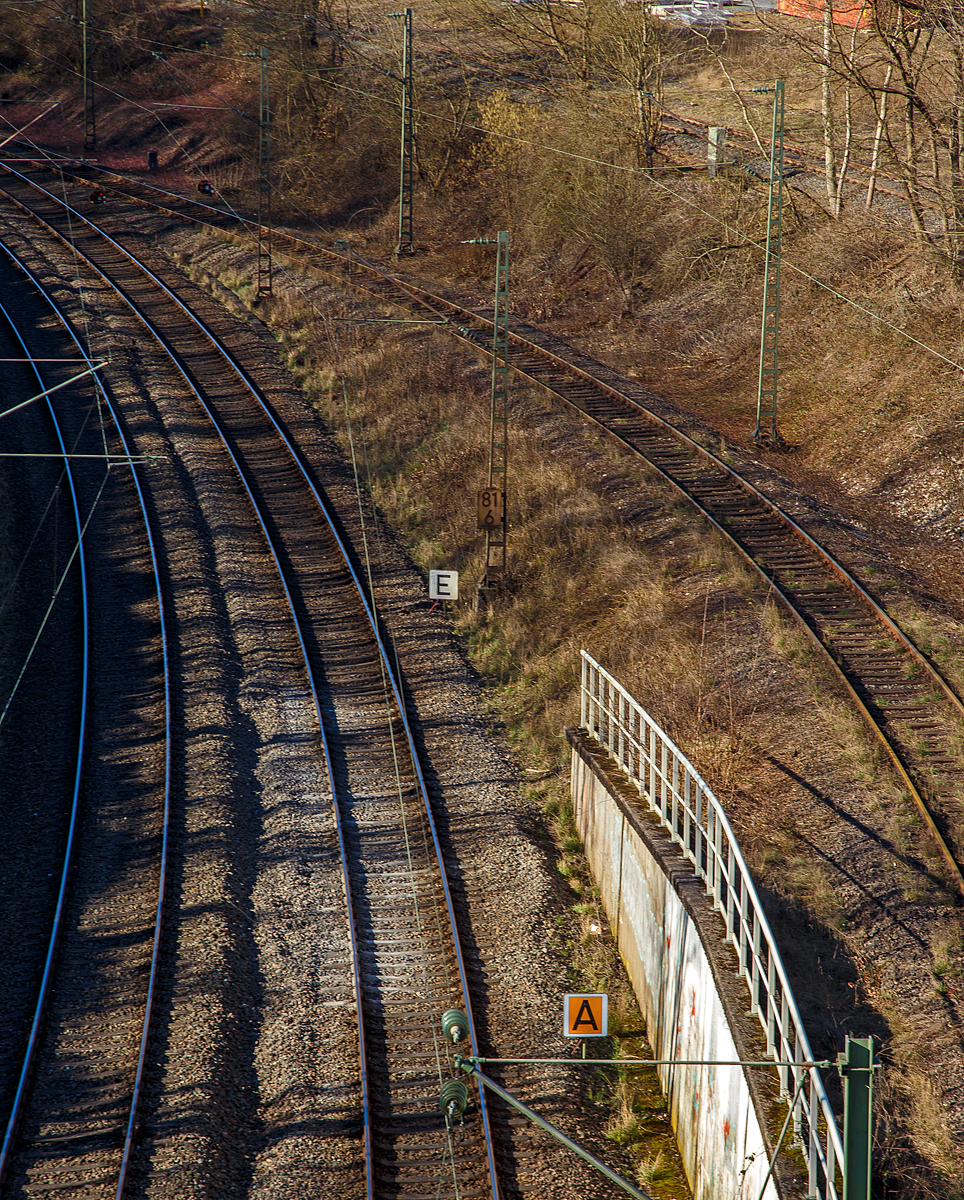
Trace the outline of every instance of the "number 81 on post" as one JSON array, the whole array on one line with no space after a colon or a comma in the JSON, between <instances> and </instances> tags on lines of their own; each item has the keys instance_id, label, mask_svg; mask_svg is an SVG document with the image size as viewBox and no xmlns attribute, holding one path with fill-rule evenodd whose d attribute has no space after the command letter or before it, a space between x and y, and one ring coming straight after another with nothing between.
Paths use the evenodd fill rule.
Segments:
<instances>
[{"instance_id":1,"label":"number 81 on post","mask_svg":"<svg viewBox=\"0 0 964 1200\"><path fill-rule=\"evenodd\" d=\"M501 528L503 523L504 506L503 495L500 489L493 487L487 487L479 490L477 500L477 522L479 531L483 532Z\"/></svg>"}]
</instances>

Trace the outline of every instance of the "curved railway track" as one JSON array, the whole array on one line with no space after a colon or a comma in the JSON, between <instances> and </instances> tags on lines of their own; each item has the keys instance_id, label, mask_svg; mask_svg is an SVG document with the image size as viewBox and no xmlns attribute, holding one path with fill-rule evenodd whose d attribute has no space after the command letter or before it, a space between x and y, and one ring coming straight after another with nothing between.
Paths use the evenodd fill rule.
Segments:
<instances>
[{"instance_id":1,"label":"curved railway track","mask_svg":"<svg viewBox=\"0 0 964 1200\"><path fill-rule=\"evenodd\" d=\"M76 551L83 597L83 691L78 707L78 758L64 842L63 864L44 967L0 1152L0 1190L9 1195L75 1191L94 1182L121 1198L130 1162L157 977L168 846L170 779L170 704L165 623L157 561L140 483L121 431L118 461L129 466L141 504L155 585L153 600L159 615L164 696L163 785L116 804L97 803L105 776L100 760L111 753L101 729L88 746L89 608L84 528L98 502L86 480L88 515L83 517L71 459L78 454L106 460L106 445L95 422L70 420L64 434L50 396L46 402L61 451L75 517ZM3 312L27 360L31 358L28 343L7 311ZM135 828L145 838L141 853L130 854L130 836ZM94 365L77 338L72 338L78 361ZM109 397L101 387L99 398L119 429ZM46 386L35 363L31 365L39 390ZM70 333L55 305L50 309Z\"/></svg>"},{"instance_id":2,"label":"curved railway track","mask_svg":"<svg viewBox=\"0 0 964 1200\"><path fill-rule=\"evenodd\" d=\"M847 570L772 501L718 457L648 407L645 391L603 365L574 352L564 342L538 329L513 323L510 332L513 370L538 385L548 396L588 419L644 459L731 542L765 580L841 678L859 712L889 756L936 847L944 886L964 900L964 775L959 749L964 731L964 706L952 687ZM272 236L276 252L291 263L415 316L435 322L484 352L493 325L483 314L397 277L343 248L331 249L275 229ZM180 219L224 229L225 211L124 179L117 195Z\"/></svg>"},{"instance_id":3,"label":"curved railway track","mask_svg":"<svg viewBox=\"0 0 964 1200\"><path fill-rule=\"evenodd\" d=\"M514 325L512 366L553 398L593 422L641 456L746 556L839 671L856 704L882 741L933 834L939 854L941 881L948 891L964 890L960 867L961 779L957 751L962 705L950 687L851 575L760 491L719 458L652 411L643 390L537 329ZM466 343L485 351L492 323L484 314L395 277L376 263L275 230L275 245L291 264L370 296L374 301L438 323ZM447 1151L440 1120L417 1096L435 1095L444 1069L426 1073L413 1057L401 1074L407 1081L398 1094L398 1125L388 1116L385 1138L374 1132L393 1104L372 1101L372 1161L389 1188L410 1187L390 1194L419 1194ZM374 858L357 876L346 870L346 887L385 866L384 895L398 908L392 883L410 864L391 850L399 835L384 833L384 812L397 802L403 824L409 820L407 803L419 789L416 776L368 791L353 782L370 771L343 751L330 751L332 779L347 778L351 802L344 815L342 837L347 847L361 845L369 832ZM286 499L269 507L268 532L280 536L280 567L295 567L292 607L308 614L305 655L327 661L315 641L328 624L314 592L297 572L301 553L315 545L318 502L312 497L310 518L286 505L294 493L283 487ZM323 666L319 720L323 730L325 712L341 730L343 705L357 716L355 662ZM387 918L396 947L385 957L368 959L370 976L392 977L401 988L399 1008L416 1030L421 1025L401 996L419 989L405 973L409 953L400 947L399 917L392 910ZM450 984L457 975L464 989L464 975L449 966L448 978L415 1040L398 1042L401 1058L417 1043L423 1056L442 1008L470 1003L468 995ZM150 202L132 194L126 198L182 219L210 225L227 218L214 207L171 196L160 206L155 188ZM478 1134L459 1162L469 1190L493 1188L492 1151ZM371 933L356 956L363 979L368 944L374 945L378 927L368 895L359 883L352 919ZM388 1053L380 1049L365 1057L370 1079L391 1077ZM256 444L227 433L243 471ZM220 397L213 407L241 424L251 416ZM414 888L409 909L418 924L426 907ZM400 720L405 705L389 698L389 727ZM356 656L377 661L380 654L357 643ZM382 684L360 688L386 703ZM285 471L272 455L270 471L280 481ZM432 911L445 908L436 883ZM434 837L424 823L419 836L426 846ZM120 263L114 273L127 284L128 267ZM263 485L255 479L250 490L257 500ZM373 737L365 717L363 740ZM404 1163L410 1183L400 1182ZM293 470L311 474L304 462Z\"/></svg>"},{"instance_id":4,"label":"curved railway track","mask_svg":"<svg viewBox=\"0 0 964 1200\"><path fill-rule=\"evenodd\" d=\"M934 842L942 885L964 899L964 772L959 755L964 704L934 666L849 572L766 495L717 456L649 408L644 390L541 330L514 322L510 329L512 370L538 385L549 397L589 420L642 458L703 516L714 524L764 579L841 678L859 712L881 742ZM434 322L486 354L493 324L484 314L393 275L385 268L343 249L331 249L274 229L275 251L291 264L419 318ZM159 189L125 183L118 195L176 218L223 229L224 210L165 193L166 205L158 203Z\"/></svg>"},{"instance_id":5,"label":"curved railway track","mask_svg":"<svg viewBox=\"0 0 964 1200\"><path fill-rule=\"evenodd\" d=\"M166 285L115 242L48 194L21 186L16 202L113 288L167 357L219 445L218 455L229 462L253 510L284 595L312 695L341 848L359 1036L361 1122L366 1196L498 1196L495 1156L484 1095L480 1092L456 1144L438 1108L444 1078L456 1075L438 1022L442 1012L455 1006L470 1014L470 1043L477 1052L466 966L437 828L402 689L362 579L311 470L276 417L266 396L222 342L196 318Z\"/></svg>"}]
</instances>

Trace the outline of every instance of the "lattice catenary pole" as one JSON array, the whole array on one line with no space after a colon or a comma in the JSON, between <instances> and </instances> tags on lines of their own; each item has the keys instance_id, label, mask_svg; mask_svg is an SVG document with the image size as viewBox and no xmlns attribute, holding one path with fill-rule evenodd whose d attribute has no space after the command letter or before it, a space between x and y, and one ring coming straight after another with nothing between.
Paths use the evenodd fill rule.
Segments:
<instances>
[{"instance_id":1,"label":"lattice catenary pole","mask_svg":"<svg viewBox=\"0 0 964 1200\"><path fill-rule=\"evenodd\" d=\"M784 123L784 80L776 80L774 87L774 95L767 228L767 242L759 368L757 418L753 438L758 441L769 440L776 445L781 441L777 426L777 398L779 335L780 278L782 247L783 159Z\"/></svg>"},{"instance_id":2,"label":"lattice catenary pole","mask_svg":"<svg viewBox=\"0 0 964 1200\"><path fill-rule=\"evenodd\" d=\"M259 108L259 168L257 221L258 227L258 264L257 299L272 293L271 161L270 146L270 115L269 65L268 48L262 48L258 54L260 69Z\"/></svg>"},{"instance_id":3,"label":"lattice catenary pole","mask_svg":"<svg viewBox=\"0 0 964 1200\"><path fill-rule=\"evenodd\" d=\"M497 239L497 256L494 307L488 486L501 492L501 527L486 531L486 561L484 587L494 587L505 574L507 558L507 513L508 443L509 359L508 315L509 231L499 231Z\"/></svg>"},{"instance_id":4,"label":"lattice catenary pole","mask_svg":"<svg viewBox=\"0 0 964 1200\"><path fill-rule=\"evenodd\" d=\"M96 121L92 69L92 31L88 4L90 0L82 0L80 22L83 92L84 126L84 151L96 150Z\"/></svg>"},{"instance_id":5,"label":"lattice catenary pole","mask_svg":"<svg viewBox=\"0 0 964 1200\"><path fill-rule=\"evenodd\" d=\"M413 110L412 43L412 8L405 9L388 15L403 19L401 126L399 206L399 229L396 256L414 253L413 225Z\"/></svg>"}]
</instances>

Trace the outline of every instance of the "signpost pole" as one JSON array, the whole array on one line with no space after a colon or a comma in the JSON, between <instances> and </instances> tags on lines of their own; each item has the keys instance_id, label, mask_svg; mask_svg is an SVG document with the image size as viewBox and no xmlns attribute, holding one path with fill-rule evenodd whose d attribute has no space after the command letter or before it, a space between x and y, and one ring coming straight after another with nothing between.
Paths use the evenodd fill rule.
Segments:
<instances>
[{"instance_id":1,"label":"signpost pole","mask_svg":"<svg viewBox=\"0 0 964 1200\"><path fill-rule=\"evenodd\" d=\"M272 244L270 122L269 57L267 47L259 51L259 169L257 222L258 226L258 265L257 298L272 294Z\"/></svg>"},{"instance_id":2,"label":"signpost pole","mask_svg":"<svg viewBox=\"0 0 964 1200\"><path fill-rule=\"evenodd\" d=\"M403 22L401 129L399 207L399 229L396 256L414 253L413 226L413 120L412 8L406 8L400 13L389 14L402 17Z\"/></svg>"},{"instance_id":3,"label":"signpost pole","mask_svg":"<svg viewBox=\"0 0 964 1200\"><path fill-rule=\"evenodd\" d=\"M84 136L84 151L96 150L96 121L92 56L92 39L89 6L88 0L82 0L81 11L82 72L83 82Z\"/></svg>"}]
</instances>

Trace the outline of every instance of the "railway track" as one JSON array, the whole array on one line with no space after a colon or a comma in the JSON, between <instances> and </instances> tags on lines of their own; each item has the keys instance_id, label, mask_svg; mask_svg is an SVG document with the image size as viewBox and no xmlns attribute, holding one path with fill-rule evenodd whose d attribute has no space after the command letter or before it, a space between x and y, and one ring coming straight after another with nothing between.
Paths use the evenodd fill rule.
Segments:
<instances>
[{"instance_id":1,"label":"railway track","mask_svg":"<svg viewBox=\"0 0 964 1200\"><path fill-rule=\"evenodd\" d=\"M932 870L949 893L961 888L959 785L956 744L962 707L949 687L852 577L757 489L725 463L649 409L642 390L539 330L517 325L513 329L513 366L554 398L632 448L739 548L839 669L854 700L881 739L933 833L939 865ZM438 323L463 341L483 351L492 329L484 314L397 278L378 264L275 231L276 244L290 263L368 295L377 302ZM385 1142L372 1141L377 1169L391 1173L401 1160L410 1164L411 1188L423 1187L445 1146L438 1135L430 1155L417 1150L396 1151L393 1132ZM183 219L212 224L223 219L215 208L168 196L162 210ZM477 1187L491 1169L490 1150L471 1167L466 1164L466 1179ZM427 1106L407 1113L411 1128L432 1123ZM388 804L388 791L364 797L374 815ZM409 1099L419 1092L415 1068L408 1077ZM384 958L371 972L381 974L398 964ZM455 989L439 1001L445 1007L461 999ZM300 519L292 516L281 523L286 531ZM387 858L389 876L399 860ZM332 765L333 778L340 770L337 756ZM159 207L138 195L134 202ZM296 589L296 603L308 603ZM326 627L315 618L312 630ZM443 1134L436 1116L435 1135ZM353 663L343 669L348 680Z\"/></svg>"},{"instance_id":2,"label":"railway track","mask_svg":"<svg viewBox=\"0 0 964 1200\"><path fill-rule=\"evenodd\" d=\"M356 1019L361 1150L354 1168L365 1177L359 1194L370 1196L498 1196L495 1155L484 1096L480 1092L457 1138L447 1128L438 1103L443 1080L456 1074L439 1023L441 1013L455 1006L472 1015L472 996L440 840L401 685L361 575L312 472L274 414L269 400L225 345L188 311L172 291L124 250L47 195L22 182L6 192L23 209L123 297L130 313L169 359L169 373L192 399L193 413L170 414L217 450L213 457L229 465L251 508L287 610L316 715L319 753L331 795L341 856ZM72 1185L85 1178L77 1148L71 1144ZM470 1025L469 1040L476 1053L477 1041Z\"/></svg>"},{"instance_id":3,"label":"railway track","mask_svg":"<svg viewBox=\"0 0 964 1200\"><path fill-rule=\"evenodd\" d=\"M93 1184L122 1196L132 1148L157 976L167 858L170 774L170 722L164 611L149 525L147 543L153 567L154 601L159 618L165 715L161 723L164 767L159 787L144 786L134 799L128 792L119 803L98 802L97 795L110 793L120 741L87 714L118 699L107 700L102 638L91 638L85 527L107 482L106 442L77 389L58 396L66 421L59 419L51 396L45 401L55 429L73 509L77 570L80 578L82 613L82 689L76 707L78 754L62 843L63 859L44 960L0 1148L0 1190L7 1196L74 1192ZM121 434L116 460L130 468L145 512L137 473ZM32 358L28 342L7 310L3 312L25 359ZM77 339L73 340L74 361L94 366ZM129 758L123 770L151 772L154 754L144 767ZM95 690L88 687L92 657L101 676ZM38 391L53 385L32 365ZM77 367L49 368L60 382ZM38 914L24 914L24 932L33 928ZM114 415L108 396L101 390L105 414ZM139 851L131 854L131 834L141 839ZM112 631L117 638L124 623L119 621Z\"/></svg>"},{"instance_id":4,"label":"railway track","mask_svg":"<svg viewBox=\"0 0 964 1200\"><path fill-rule=\"evenodd\" d=\"M712 452L653 411L643 389L537 328L511 323L512 369L539 386L549 397L591 421L642 458L704 517L710 520L760 574L838 674L861 715L882 744L931 838L936 852L931 872L948 891L964 899L964 771L960 758L964 704L934 666L846 568L760 490ZM392 274L380 264L366 260L344 247L329 248L275 229L274 246L282 260L421 319L430 320L485 353L492 323L484 314ZM233 220L223 210L125 180L116 195L181 219L222 229Z\"/></svg>"}]
</instances>

